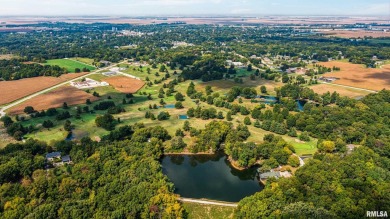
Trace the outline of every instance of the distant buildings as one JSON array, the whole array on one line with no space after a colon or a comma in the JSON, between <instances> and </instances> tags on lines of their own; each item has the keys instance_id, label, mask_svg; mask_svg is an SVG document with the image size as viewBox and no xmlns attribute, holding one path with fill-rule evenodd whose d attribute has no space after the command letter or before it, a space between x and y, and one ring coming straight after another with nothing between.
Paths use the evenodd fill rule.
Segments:
<instances>
[{"instance_id":1,"label":"distant buildings","mask_svg":"<svg viewBox=\"0 0 390 219\"><path fill-rule=\"evenodd\" d=\"M341 78L331 77L320 77L319 80L329 83L331 83L335 81L340 79Z\"/></svg>"},{"instance_id":2,"label":"distant buildings","mask_svg":"<svg viewBox=\"0 0 390 219\"><path fill-rule=\"evenodd\" d=\"M85 78L85 80L80 82L70 82L71 86L75 87L79 89L86 89L91 88L104 86L108 86L109 84L106 82L99 82L89 78Z\"/></svg>"},{"instance_id":3,"label":"distant buildings","mask_svg":"<svg viewBox=\"0 0 390 219\"><path fill-rule=\"evenodd\" d=\"M304 74L306 73L306 69L304 68L289 68L285 70L287 71L286 72L290 74L291 73Z\"/></svg>"},{"instance_id":4,"label":"distant buildings","mask_svg":"<svg viewBox=\"0 0 390 219\"><path fill-rule=\"evenodd\" d=\"M229 66L233 65L235 67L240 68L244 68L247 66L241 62L234 62L231 60L226 60L226 65Z\"/></svg>"},{"instance_id":5,"label":"distant buildings","mask_svg":"<svg viewBox=\"0 0 390 219\"><path fill-rule=\"evenodd\" d=\"M177 41L173 41L175 42L172 42L173 46L173 48L181 47L194 46L194 44L190 43L183 42L181 41L182 42Z\"/></svg>"},{"instance_id":6,"label":"distant buildings","mask_svg":"<svg viewBox=\"0 0 390 219\"><path fill-rule=\"evenodd\" d=\"M100 63L104 66L108 66L112 63L111 62L103 60L101 60Z\"/></svg>"}]
</instances>

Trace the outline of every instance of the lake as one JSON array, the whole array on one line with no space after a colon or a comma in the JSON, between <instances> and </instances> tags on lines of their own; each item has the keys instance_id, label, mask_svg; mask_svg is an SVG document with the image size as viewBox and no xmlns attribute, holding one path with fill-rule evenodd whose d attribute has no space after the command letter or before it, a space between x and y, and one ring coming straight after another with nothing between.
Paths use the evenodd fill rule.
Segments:
<instances>
[{"instance_id":1,"label":"lake","mask_svg":"<svg viewBox=\"0 0 390 219\"><path fill-rule=\"evenodd\" d=\"M237 202L243 198L251 195L262 190L263 186L258 180L256 176L256 168L240 171L233 168L227 159L226 155L220 152L214 155L174 155L164 156L162 160L163 172L175 185L175 193L180 194L181 197L190 198L204 198L208 199L232 202Z\"/></svg>"}]
</instances>

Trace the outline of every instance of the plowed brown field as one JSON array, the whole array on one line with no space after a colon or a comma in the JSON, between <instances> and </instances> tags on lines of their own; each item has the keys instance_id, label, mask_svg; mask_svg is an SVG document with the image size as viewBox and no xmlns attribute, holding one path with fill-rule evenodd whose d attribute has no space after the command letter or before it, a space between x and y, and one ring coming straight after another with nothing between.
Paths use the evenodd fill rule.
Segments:
<instances>
[{"instance_id":1,"label":"plowed brown field","mask_svg":"<svg viewBox=\"0 0 390 219\"><path fill-rule=\"evenodd\" d=\"M68 106L76 105L85 103L87 98L95 102L98 98L86 92L70 86L64 86L54 90L43 94L28 100L10 109L6 112L12 115L19 114L23 113L25 107L30 106L34 107L34 109L38 111L45 110L49 108L57 108L62 107L63 103L66 102Z\"/></svg>"},{"instance_id":2,"label":"plowed brown field","mask_svg":"<svg viewBox=\"0 0 390 219\"><path fill-rule=\"evenodd\" d=\"M334 36L344 38L358 38L371 37L375 38L386 37L390 37L390 33L389 32L377 31L365 31L361 30L357 31L341 30L337 30L335 31L325 31L321 32L329 36Z\"/></svg>"},{"instance_id":3,"label":"plowed brown field","mask_svg":"<svg viewBox=\"0 0 390 219\"><path fill-rule=\"evenodd\" d=\"M141 89L145 84L146 83L141 80L139 80L124 76L114 76L116 77L111 77L103 80L108 83L112 86L117 90L123 93L134 93Z\"/></svg>"},{"instance_id":4,"label":"plowed brown field","mask_svg":"<svg viewBox=\"0 0 390 219\"><path fill-rule=\"evenodd\" d=\"M328 77L336 77L341 79L332 83L339 84L354 87L372 90L378 91L384 89L390 89L390 65L385 65L380 68L367 68L363 65L353 64L344 62L336 61L330 62L323 62L318 64L332 68L333 66L340 67L342 71L338 71L324 74L323 76Z\"/></svg>"},{"instance_id":5,"label":"plowed brown field","mask_svg":"<svg viewBox=\"0 0 390 219\"><path fill-rule=\"evenodd\" d=\"M57 78L55 77L39 77L29 78L13 81L0 81L0 105L6 104L14 101L29 95L40 91L53 86L61 83L65 81L85 75L86 73L79 73L75 74L64 74Z\"/></svg>"}]
</instances>

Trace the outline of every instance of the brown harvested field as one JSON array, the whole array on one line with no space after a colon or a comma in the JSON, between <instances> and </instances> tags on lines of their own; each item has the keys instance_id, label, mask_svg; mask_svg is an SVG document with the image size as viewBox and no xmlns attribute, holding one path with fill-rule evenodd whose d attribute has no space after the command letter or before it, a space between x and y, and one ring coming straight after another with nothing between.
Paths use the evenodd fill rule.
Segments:
<instances>
[{"instance_id":1,"label":"brown harvested field","mask_svg":"<svg viewBox=\"0 0 390 219\"><path fill-rule=\"evenodd\" d=\"M333 31L322 31L320 32L329 36L334 36L344 38L358 38L371 37L375 38L386 37L390 37L390 32L376 31L369 31L359 30L355 31L345 30L337 30Z\"/></svg>"},{"instance_id":2,"label":"brown harvested field","mask_svg":"<svg viewBox=\"0 0 390 219\"><path fill-rule=\"evenodd\" d=\"M0 81L0 105L7 104L24 97L37 92L61 83L71 79L79 77L88 73L79 73L75 74L71 73L69 74L62 75L58 78L54 77L40 77L28 78L19 80L11 81Z\"/></svg>"},{"instance_id":3,"label":"brown harvested field","mask_svg":"<svg viewBox=\"0 0 390 219\"><path fill-rule=\"evenodd\" d=\"M341 95L342 96L344 96L352 98L356 98L365 96L371 93L371 92L353 89L354 88L347 88L334 85L326 84L318 84L320 85L315 85L310 87L313 91L319 94L323 94L329 91L331 93L335 92L335 91Z\"/></svg>"},{"instance_id":4,"label":"brown harvested field","mask_svg":"<svg viewBox=\"0 0 390 219\"><path fill-rule=\"evenodd\" d=\"M57 108L62 107L63 103L65 102L70 106L74 105L83 104L86 102L86 99L90 99L92 101L98 100L98 98L84 91L78 89L71 86L64 86L55 90L48 92L28 100L18 105L7 110L7 113L12 114L10 115L22 114L25 107L30 106L34 107L34 109L38 111L45 110L49 108Z\"/></svg>"},{"instance_id":5,"label":"brown harvested field","mask_svg":"<svg viewBox=\"0 0 390 219\"><path fill-rule=\"evenodd\" d=\"M141 80L139 80L124 76L113 76L115 77L110 77L103 80L104 81L108 83L112 86L117 90L123 93L135 93L142 88L145 84L146 83Z\"/></svg>"},{"instance_id":6,"label":"brown harvested field","mask_svg":"<svg viewBox=\"0 0 390 219\"><path fill-rule=\"evenodd\" d=\"M328 77L336 77L341 79L332 83L339 84L354 87L372 90L378 91L384 89L390 89L390 65L385 65L380 68L367 68L363 65L347 63L348 62L333 61L329 62L323 62L318 64L328 67L332 68L333 66L340 67L342 71L338 71L324 74L323 76Z\"/></svg>"}]
</instances>

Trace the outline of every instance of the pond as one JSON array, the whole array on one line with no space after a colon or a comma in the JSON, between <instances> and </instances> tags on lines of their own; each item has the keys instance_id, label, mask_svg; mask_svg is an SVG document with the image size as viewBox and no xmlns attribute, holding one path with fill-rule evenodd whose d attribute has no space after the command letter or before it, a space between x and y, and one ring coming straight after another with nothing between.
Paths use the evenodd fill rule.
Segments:
<instances>
[{"instance_id":1,"label":"pond","mask_svg":"<svg viewBox=\"0 0 390 219\"><path fill-rule=\"evenodd\" d=\"M233 168L230 164L225 154L221 153L218 153L214 155L171 155L163 157L162 161L163 171L175 185L175 193L179 194L183 197L188 198L194 198L198 199L203 198L214 200L233 202L237 202L243 198L251 195L262 190L263 186L257 179L255 167L247 170L240 171Z\"/></svg>"},{"instance_id":2,"label":"pond","mask_svg":"<svg viewBox=\"0 0 390 219\"><path fill-rule=\"evenodd\" d=\"M271 104L280 103L279 99L277 97L273 96L268 96L260 95L255 97L260 99L260 102L267 104ZM308 102L305 100L296 100L297 106L297 110L299 111L303 111L304 109L304 105Z\"/></svg>"},{"instance_id":3,"label":"pond","mask_svg":"<svg viewBox=\"0 0 390 219\"><path fill-rule=\"evenodd\" d=\"M187 120L188 118L188 116L186 115L179 115L179 119L182 120Z\"/></svg>"}]
</instances>

